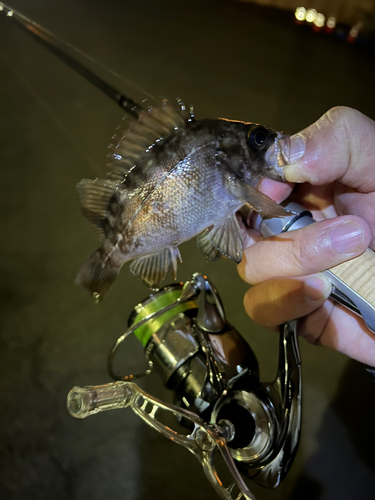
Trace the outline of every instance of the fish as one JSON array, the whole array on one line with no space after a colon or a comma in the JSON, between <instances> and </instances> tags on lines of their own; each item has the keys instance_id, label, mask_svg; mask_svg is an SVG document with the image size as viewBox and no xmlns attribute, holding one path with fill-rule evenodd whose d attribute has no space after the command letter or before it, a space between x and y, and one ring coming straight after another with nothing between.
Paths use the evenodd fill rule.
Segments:
<instances>
[{"instance_id":1,"label":"fish","mask_svg":"<svg viewBox=\"0 0 375 500\"><path fill-rule=\"evenodd\" d=\"M225 119L196 119L192 108L188 111L181 98L174 104L166 99L161 99L139 113L138 118L128 118L118 128L110 146L108 170L104 178L83 179L77 186L82 213L91 224L101 244L79 271L76 283L87 288L99 300L109 291L123 264L131 260L130 271L137 276L150 288L157 289L168 273L177 276L177 261L182 261L178 245L197 236L197 246L211 262L223 255L238 263L242 260L243 241L236 213L246 204L267 217L285 217L285 209L256 189L261 179L268 178L284 182L282 165L287 162L288 148L287 136L259 124Z\"/></svg>"}]
</instances>

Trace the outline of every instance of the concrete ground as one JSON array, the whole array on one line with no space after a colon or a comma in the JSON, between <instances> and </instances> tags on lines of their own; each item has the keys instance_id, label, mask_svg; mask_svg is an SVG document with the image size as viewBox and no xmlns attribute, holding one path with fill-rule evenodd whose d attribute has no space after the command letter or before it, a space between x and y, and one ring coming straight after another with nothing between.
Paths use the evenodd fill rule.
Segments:
<instances>
[{"instance_id":1,"label":"concrete ground","mask_svg":"<svg viewBox=\"0 0 375 500\"><path fill-rule=\"evenodd\" d=\"M71 386L107 382L106 355L114 340L124 331L131 308L147 294L145 287L124 268L116 286L104 302L96 306L85 291L74 287L75 272L98 244L80 213L74 185L82 178L98 176L105 163L106 147L123 113L110 100L10 22L0 16L0 207L1 227L0 440L0 499L5 500L75 500L216 499L215 495L194 458L147 427L128 410L104 413L80 422L69 416L64 403ZM353 107L375 119L374 81L375 73L374 55L338 40L294 25L293 15L223 0L153 1L41 0L13 0L11 5L121 75L127 82L96 70L135 99L142 100L141 88L155 95L178 96L195 105L197 117L222 117L259 122L292 133L310 124L329 108L340 103ZM303 366L304 407L301 443L293 468L281 486L273 491L252 487L259 500L369 500L374 498L374 428L375 386L361 365L335 352L301 343ZM272 379L277 365L277 336L251 322L243 311L242 298L247 287L237 275L234 264L224 260L208 265L191 241L180 248L185 262L179 268L179 280L188 279L195 270L207 273L220 290L229 320L242 332L258 355L263 380ZM145 365L141 347L134 340L123 357L124 370L129 372ZM140 382L141 386L158 397L170 397L155 377Z\"/></svg>"}]
</instances>

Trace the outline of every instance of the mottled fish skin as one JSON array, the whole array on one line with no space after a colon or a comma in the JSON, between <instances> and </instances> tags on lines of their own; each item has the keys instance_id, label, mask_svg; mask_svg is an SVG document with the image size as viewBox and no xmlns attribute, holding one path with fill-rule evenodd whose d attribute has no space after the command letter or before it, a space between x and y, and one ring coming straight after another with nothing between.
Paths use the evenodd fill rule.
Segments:
<instances>
[{"instance_id":1,"label":"mottled fish skin","mask_svg":"<svg viewBox=\"0 0 375 500\"><path fill-rule=\"evenodd\" d=\"M116 242L119 234L123 235L112 258L118 265L137 257L160 251L166 247L175 246L194 237L208 227L229 214L235 213L243 204L242 200L235 199L227 190L225 184L227 169L223 169L223 159L217 155L221 152L228 152L230 164L242 165L247 159L239 143L239 139L246 136L243 124L233 124L216 120L202 120L185 129L178 131L164 143L155 147L137 168L128 175L123 185L125 190L119 194L118 201L112 202L116 207L115 211L121 215L110 229L112 244ZM220 134L233 134L233 141L226 147L222 145L226 138L220 139ZM260 181L253 176L254 187ZM147 173L151 168L153 172L152 178Z\"/></svg>"},{"instance_id":2,"label":"mottled fish skin","mask_svg":"<svg viewBox=\"0 0 375 500\"><path fill-rule=\"evenodd\" d=\"M110 287L123 264L135 258L131 270L137 274L150 286L156 287L168 271L176 273L176 259L179 255L177 248L179 244L196 236L212 226L218 228L215 237L210 242L210 231L206 233L207 256L211 252L225 254L240 262L242 253L242 242L234 215L247 201L260 210L267 199L272 212L278 213L279 206L253 189L263 177L281 180L280 176L265 160L265 151L274 141L276 133L268 129L260 151L249 146L249 135L255 124L219 119L193 121L185 111L177 111L165 100L160 108L153 108L121 136L115 138L118 142L113 148L111 168L108 179L84 180L78 185L83 212L96 229L104 244L80 271L77 281L91 290L94 294L102 296ZM243 185L248 190L250 198L244 200ZM220 234L220 226L225 220L225 236ZM224 242L233 234L235 249L230 241ZM162 133L164 138L157 137Z\"/></svg>"}]
</instances>

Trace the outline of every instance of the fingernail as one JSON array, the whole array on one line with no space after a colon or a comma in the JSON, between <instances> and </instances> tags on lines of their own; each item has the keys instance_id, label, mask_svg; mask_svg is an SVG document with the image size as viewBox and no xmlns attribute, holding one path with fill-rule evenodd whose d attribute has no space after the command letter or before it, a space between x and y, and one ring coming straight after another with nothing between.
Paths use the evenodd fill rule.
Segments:
<instances>
[{"instance_id":1,"label":"fingernail","mask_svg":"<svg viewBox=\"0 0 375 500\"><path fill-rule=\"evenodd\" d=\"M293 136L290 139L290 154L289 163L293 163L299 159L304 155L306 148L305 140L303 136L302 136L298 134Z\"/></svg>"},{"instance_id":2,"label":"fingernail","mask_svg":"<svg viewBox=\"0 0 375 500\"><path fill-rule=\"evenodd\" d=\"M346 222L348 223L341 224L335 227L330 231L329 236L331 241L331 245L334 250L338 253L343 254L349 254L357 252L361 249L364 239L364 234L363 230L361 226L353 222Z\"/></svg>"},{"instance_id":3,"label":"fingernail","mask_svg":"<svg viewBox=\"0 0 375 500\"><path fill-rule=\"evenodd\" d=\"M305 296L308 301L316 301L321 300L324 298L328 298L331 292L332 286L330 281L322 275L321 275L311 277L304 282L304 286Z\"/></svg>"}]
</instances>

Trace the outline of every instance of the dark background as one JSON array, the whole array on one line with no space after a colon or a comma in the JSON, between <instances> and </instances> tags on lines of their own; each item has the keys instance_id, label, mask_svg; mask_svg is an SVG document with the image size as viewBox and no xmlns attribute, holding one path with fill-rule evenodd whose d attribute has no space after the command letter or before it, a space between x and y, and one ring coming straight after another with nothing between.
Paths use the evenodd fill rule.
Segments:
<instances>
[{"instance_id":1,"label":"dark background","mask_svg":"<svg viewBox=\"0 0 375 500\"><path fill-rule=\"evenodd\" d=\"M68 415L64 398L72 386L107 382L106 357L111 344L124 331L130 311L148 292L125 266L114 289L102 304L95 305L86 292L73 286L76 271L98 244L80 213L74 185L82 178L99 176L105 164L106 147L123 113L107 98L5 18L0 15L0 213L1 220L0 443L0 499L142 500L147 498L216 499L193 456L164 439L135 417L130 409L105 413L79 422ZM139 102L144 97L139 87L154 95L178 96L195 105L196 117L220 117L259 122L292 134L309 124L334 105L350 105L375 119L374 82L375 66L372 52L293 24L293 14L229 1L209 0L174 1L66 0L12 0L12 6L127 79L128 83L96 70ZM293 468L281 486L273 491L252 487L259 500L325 500L374 498L374 384L361 365L335 352L313 347L301 341L304 383L304 408L301 444ZM273 378L277 362L277 336L251 322L243 311L242 298L247 286L239 280L234 263L223 260L208 265L191 241L180 248L185 263L179 266L179 280L187 280L195 270L209 274L221 293L229 320L243 333L258 355L263 380ZM124 371L138 370L145 364L141 346L134 341L124 359ZM157 379L141 380L140 385L156 396L170 398Z\"/></svg>"}]
</instances>

